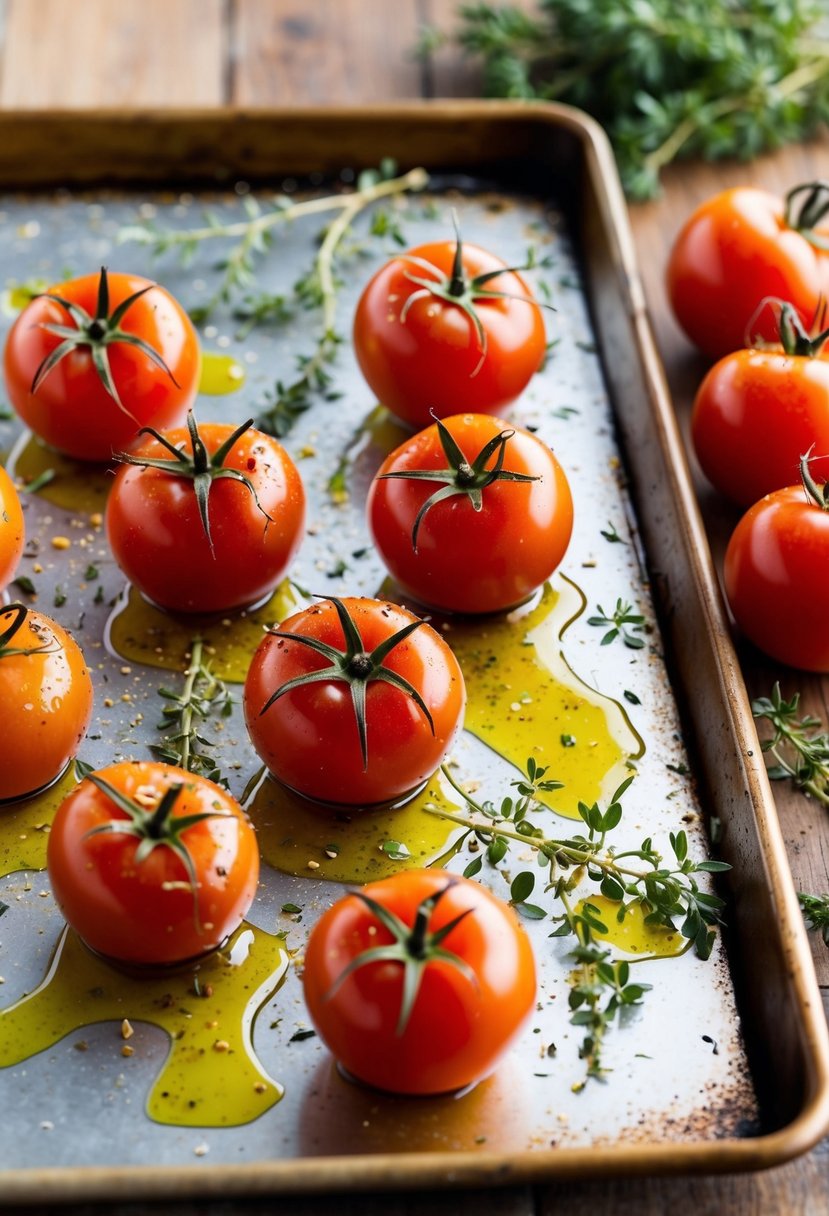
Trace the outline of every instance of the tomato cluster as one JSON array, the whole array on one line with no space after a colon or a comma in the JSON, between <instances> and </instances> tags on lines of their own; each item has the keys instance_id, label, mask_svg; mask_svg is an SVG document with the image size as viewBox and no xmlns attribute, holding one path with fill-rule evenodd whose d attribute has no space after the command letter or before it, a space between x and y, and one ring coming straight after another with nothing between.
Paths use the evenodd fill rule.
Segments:
<instances>
[{"instance_id":1,"label":"tomato cluster","mask_svg":"<svg viewBox=\"0 0 829 1216\"><path fill-rule=\"evenodd\" d=\"M691 415L691 440L701 468L715 489L748 511L734 529L725 554L723 580L730 609L742 633L767 655L788 665L816 672L829 672L829 632L822 612L824 573L829 567L829 504L818 480L823 461L829 456L829 330L821 330L829 292L829 191L824 183L808 183L791 191L785 200L755 189L733 189L711 199L693 214L676 239L668 265L668 290L677 320L701 351L718 359L699 386Z\"/></svg>"},{"instance_id":2,"label":"tomato cluster","mask_svg":"<svg viewBox=\"0 0 829 1216\"><path fill-rule=\"evenodd\" d=\"M241 611L268 597L290 568L304 535L305 494L298 470L279 442L251 425L197 424L191 408L199 383L200 345L185 312L165 289L142 278L102 270L35 296L11 328L3 360L8 393L19 416L45 443L80 461L118 461L105 512L109 546L122 572L152 604L176 615ZM372 537L401 594L425 606L467 614L504 612L527 600L562 562L570 537L574 510L568 480L550 449L532 434L496 417L520 395L545 357L545 333L540 308L519 270L457 238L417 247L384 266L364 289L354 321L354 349L370 388L397 417L421 429L389 456L373 481L366 510ZM520 1028L535 999L532 949L511 910L475 882L431 871L404 873L335 904L310 939L303 978L311 1016L342 1066L359 1079L404 1093L437 1093L470 1085L486 1074ZM243 687L249 738L275 780L312 800L361 808L404 801L427 784L462 728L466 689L458 662L440 632L394 601L348 596L324 598L265 633ZM228 792L198 774L157 761L125 761L94 771L78 760L79 782L60 806L49 836L48 867L57 903L88 947L115 964L133 969L181 966L222 945L243 919L256 893L260 858L253 826ZM24 798L55 781L75 754L90 722L93 689L79 647L60 626L18 603L0 612L0 801ZM15 488L0 469L0 591L13 577L23 547L23 516Z\"/></svg>"}]
</instances>

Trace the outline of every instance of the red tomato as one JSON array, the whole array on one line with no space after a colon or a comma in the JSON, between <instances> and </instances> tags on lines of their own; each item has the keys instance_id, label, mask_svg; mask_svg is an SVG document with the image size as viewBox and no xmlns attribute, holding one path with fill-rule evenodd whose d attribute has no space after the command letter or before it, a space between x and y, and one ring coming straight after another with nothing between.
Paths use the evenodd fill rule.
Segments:
<instances>
[{"instance_id":1,"label":"red tomato","mask_svg":"<svg viewBox=\"0 0 829 1216\"><path fill-rule=\"evenodd\" d=\"M740 350L725 357L711 368L696 394L691 423L691 435L695 452L705 475L720 492L746 508L769 492L792 484L798 476L800 457L814 446L821 452L829 452L829 363L823 359L765 350Z\"/></svg>"},{"instance_id":2,"label":"red tomato","mask_svg":"<svg viewBox=\"0 0 829 1216\"><path fill-rule=\"evenodd\" d=\"M536 984L532 947L511 909L475 882L432 869L402 872L342 898L324 914L312 932L305 951L303 981L309 1015L322 1040L350 1075L378 1088L404 1094L435 1094L467 1087L488 1075L517 1034L534 1005ZM405 1007L404 975L423 966L410 1008ZM441 958L429 938L456 919L457 923L439 943Z\"/></svg>"},{"instance_id":3,"label":"red tomato","mask_svg":"<svg viewBox=\"0 0 829 1216\"><path fill-rule=\"evenodd\" d=\"M237 802L223 789L203 777L159 762L124 761L87 775L58 808L49 836L47 862L53 893L67 921L91 949L117 962L142 965L179 964L219 947L241 923L257 891L259 852L254 832Z\"/></svg>"},{"instance_id":4,"label":"red tomato","mask_svg":"<svg viewBox=\"0 0 829 1216\"><path fill-rule=\"evenodd\" d=\"M183 428L143 441L117 473L107 502L106 525L112 553L124 573L151 601L168 610L178 612L228 611L254 604L270 594L292 561L304 535L305 497L299 472L277 440L250 427L234 428L225 424L204 424L197 429L191 419L189 432ZM205 483L207 527L197 489Z\"/></svg>"},{"instance_id":5,"label":"red tomato","mask_svg":"<svg viewBox=\"0 0 829 1216\"><path fill-rule=\"evenodd\" d=\"M100 272L53 286L47 293L32 300L14 322L7 339L4 358L5 381L13 407L28 426L48 444L79 460L106 461L133 443L141 426L169 427L182 423L198 389L201 359L197 335L185 311L165 289L135 275ZM46 361L64 345L67 351L49 371ZM135 297L123 313L119 310L130 297Z\"/></svg>"},{"instance_id":6,"label":"red tomato","mask_svg":"<svg viewBox=\"0 0 829 1216\"><path fill-rule=\"evenodd\" d=\"M21 604L13 604L0 609L0 801L24 798L49 785L59 777L75 753L88 728L92 710L93 689L83 655L77 644L55 621Z\"/></svg>"},{"instance_id":7,"label":"red tomato","mask_svg":"<svg viewBox=\"0 0 829 1216\"><path fill-rule=\"evenodd\" d=\"M324 601L294 615L262 640L252 660L244 690L245 717L254 748L272 773L281 783L317 801L355 805L384 804L415 792L438 768L462 723L466 692L459 664L440 635L409 612L393 604L366 598ZM302 677L309 682L295 686Z\"/></svg>"},{"instance_id":8,"label":"red tomato","mask_svg":"<svg viewBox=\"0 0 829 1216\"><path fill-rule=\"evenodd\" d=\"M388 569L405 592L426 605L448 611L478 613L503 611L525 601L553 572L564 556L572 532L573 508L568 480L551 450L530 432L510 427L486 414L455 415L422 431L395 450L382 465L369 491L367 512L374 541ZM435 479L405 476L414 471L445 472ZM434 505L423 508L434 495Z\"/></svg>"},{"instance_id":9,"label":"red tomato","mask_svg":"<svg viewBox=\"0 0 829 1216\"><path fill-rule=\"evenodd\" d=\"M746 636L767 655L790 666L816 672L829 672L829 624L825 607L829 599L829 511L810 498L802 486L790 486L765 496L741 518L729 542L724 560L724 581L728 601L737 624Z\"/></svg>"},{"instance_id":10,"label":"red tomato","mask_svg":"<svg viewBox=\"0 0 829 1216\"><path fill-rule=\"evenodd\" d=\"M358 362L368 384L383 405L416 428L429 425L431 411L440 418L468 409L481 413L498 413L518 397L541 365L545 352L545 330L539 307L523 278L494 255L474 245L462 245L462 275L454 276L453 265L460 242L450 240L425 244L394 258L376 273L362 293L355 316L353 338ZM485 278L491 272L500 270L504 273Z\"/></svg>"},{"instance_id":11,"label":"red tomato","mask_svg":"<svg viewBox=\"0 0 829 1216\"><path fill-rule=\"evenodd\" d=\"M6 587L13 577L23 551L25 535L23 512L20 501L12 481L4 469L0 465L0 592Z\"/></svg>"},{"instance_id":12,"label":"red tomato","mask_svg":"<svg viewBox=\"0 0 829 1216\"><path fill-rule=\"evenodd\" d=\"M692 214L677 237L670 255L667 273L668 294L677 320L691 341L704 353L714 358L751 345L756 335L772 341L777 337L772 310L764 310L756 316L760 304L767 296L790 301L810 330L821 302L829 293L829 258L808 239L813 234L829 239L829 226L819 227L824 212L812 202L810 185L792 190L785 201L765 191L746 187L727 190L708 200Z\"/></svg>"}]
</instances>

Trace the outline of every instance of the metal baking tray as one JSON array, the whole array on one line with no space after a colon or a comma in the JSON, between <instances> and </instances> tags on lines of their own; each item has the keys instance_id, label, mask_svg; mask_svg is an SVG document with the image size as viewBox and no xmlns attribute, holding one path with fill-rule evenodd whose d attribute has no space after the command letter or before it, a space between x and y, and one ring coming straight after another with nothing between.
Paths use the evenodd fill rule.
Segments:
<instances>
[{"instance_id":1,"label":"metal baking tray","mask_svg":"<svg viewBox=\"0 0 829 1216\"><path fill-rule=\"evenodd\" d=\"M11 910L0 925L1 1013L59 972L103 994L100 1016L86 1024L62 1022L49 1049L0 1070L3 1117L0 1202L491 1184L604 1174L744 1171L777 1164L811 1147L829 1126L829 1053L826 1026L768 783L646 313L615 167L603 134L588 118L566 107L463 102L346 110L0 116L1 252L6 276L53 279L103 262L156 276L189 305L211 284L209 258L183 269L170 259L152 264L145 249L117 245L117 232L130 218L151 216L162 226L191 226L207 201L218 214L236 215L248 190L265 201L273 186L301 187L394 158L404 170L422 163L433 177L430 209L406 204L399 217L409 244L446 231L451 204L459 211L466 236L520 263L529 243L550 256L552 357L510 415L553 443L573 485L578 520L573 544L545 599L511 624L585 705L599 706L620 754L602 778L606 794L630 760L639 770L627 812L632 840L686 825L698 856L711 823L718 827L717 853L734 867L718 887L727 899L726 928L710 963L685 957L655 963L648 1003L608 1040L611 1077L575 1095L577 1034L566 1021L567 965L544 923L529 925L543 975L539 1005L520 1043L490 1079L460 1098L406 1100L376 1094L343 1080L318 1042L308 1037L295 965L308 924L356 873L329 856L309 878L308 852L327 858L322 835L309 835L291 852L267 794L252 795L252 808L271 867L235 951L255 960L232 1045L239 1058L221 1083L253 1091L238 1124L218 1127L199 1114L197 1073L183 1069L193 1108L166 1111L158 1077L171 1077L170 1039L152 1015L155 988L100 975L71 940L61 947L61 922L39 868L43 824L21 815L0 890ZM90 478L88 501L76 509L32 495L26 525L40 541L39 604L77 632L93 667L99 701L83 758L102 765L115 755L145 755L159 708L157 687L178 677L158 670L152 650L117 654L121 579L91 518L97 485ZM377 413L347 349L336 364L340 401L309 410L285 444L299 457L311 501L313 528L293 574L314 591L374 593L383 571L365 545L361 498L384 449L404 436ZM200 417L243 419L307 347L312 318L237 342L227 309L204 330L204 345L239 357L248 379L237 395L199 401ZM648 620L647 645L638 652L601 644L586 611L622 595L634 599ZM474 726L455 751L458 774L500 791L515 771L486 747ZM234 709L218 745L238 796L257 767ZM276 247L263 273L290 283L313 247L315 227ZM361 284L387 251L376 243L350 267L339 311L343 330ZM184 988L176 997L185 1034L210 1011ZM516 762L527 739L519 698L500 710L514 726ZM5 422L0 441L13 445L12 466L28 467L17 423ZM492 627L449 622L448 637L461 647ZM345 453L347 501L332 501L329 474ZM376 854L392 823L375 827L368 873L398 864ZM130 1059L120 1056L122 1015L136 1024ZM428 837L419 855L432 861L452 843ZM206 637L221 674L223 626ZM49 538L65 532L73 542L68 552L50 551ZM599 539L610 522L625 544ZM84 579L91 563L106 594ZM57 586L71 594L52 609Z\"/></svg>"}]
</instances>

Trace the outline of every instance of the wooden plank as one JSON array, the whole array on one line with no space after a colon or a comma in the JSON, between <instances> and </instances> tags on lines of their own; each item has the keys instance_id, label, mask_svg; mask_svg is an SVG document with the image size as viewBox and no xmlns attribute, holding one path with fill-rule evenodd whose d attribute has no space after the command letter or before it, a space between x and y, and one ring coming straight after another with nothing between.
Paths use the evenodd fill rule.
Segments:
<instances>
[{"instance_id":1,"label":"wooden plank","mask_svg":"<svg viewBox=\"0 0 829 1216\"><path fill-rule=\"evenodd\" d=\"M226 35L225 0L82 0L6 0L5 41L0 78L0 108L9 109L120 107L167 105L218 106L225 100L224 66Z\"/></svg>"},{"instance_id":2,"label":"wooden plank","mask_svg":"<svg viewBox=\"0 0 829 1216\"><path fill-rule=\"evenodd\" d=\"M233 32L231 82L231 100L240 105L342 104L421 97L421 67L412 54L418 27L418 0L276 0L235 0L233 8Z\"/></svg>"},{"instance_id":3,"label":"wooden plank","mask_svg":"<svg viewBox=\"0 0 829 1216\"><path fill-rule=\"evenodd\" d=\"M600 1216L604 1213L635 1212L637 1216L663 1216L669 1212L677 1216L693 1213L715 1213L721 1216L814 1216L825 1212L829 1187L829 1142L824 1141L820 1148L802 1159L776 1169L753 1174L673 1179L613 1180L602 1182L565 1184L541 1190L539 1197L538 1216Z\"/></svg>"},{"instance_id":4,"label":"wooden plank","mask_svg":"<svg viewBox=\"0 0 829 1216\"><path fill-rule=\"evenodd\" d=\"M703 200L730 186L748 183L781 195L800 182L829 176L829 134L811 143L788 147L750 163L694 164L676 165L665 176L663 194L658 200L630 207L630 216L648 308L666 370L670 390L686 435L693 397L709 363L694 352L673 319L667 299L664 275L671 246L683 222ZM796 889L818 894L829 893L829 814L821 805L796 791L789 783L779 782L773 787ZM829 679L795 672L773 663L746 644L740 647L741 666L751 696L769 695L776 679L787 697L800 690L802 708L829 725ZM740 511L720 501L701 476L689 447L689 455L715 558L720 558ZM829 952L816 934L812 942L819 983L829 986Z\"/></svg>"}]
</instances>

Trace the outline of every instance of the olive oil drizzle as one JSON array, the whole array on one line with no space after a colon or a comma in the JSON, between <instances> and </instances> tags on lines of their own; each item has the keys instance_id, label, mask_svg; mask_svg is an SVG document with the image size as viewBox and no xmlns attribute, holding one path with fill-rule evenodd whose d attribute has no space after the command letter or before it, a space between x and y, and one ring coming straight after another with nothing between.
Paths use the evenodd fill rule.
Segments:
<instances>
[{"instance_id":1,"label":"olive oil drizzle","mask_svg":"<svg viewBox=\"0 0 829 1216\"><path fill-rule=\"evenodd\" d=\"M156 978L126 976L89 952L70 929L63 930L44 980L34 991L0 1012L0 1068L19 1064L86 1026L112 1021L113 1039L123 1054L140 1059L140 1043L124 1052L124 1019L133 1032L144 1021L164 1029L170 1037L170 1051L147 1097L146 1112L155 1122L179 1126L208 1127L235 1126L250 1122L275 1105L283 1095L283 1087L265 1072L252 1046L252 1026L257 1013L282 985L290 959L281 938L243 924L224 949L213 953L189 969ZM130 1060L122 1060L125 1071Z\"/></svg>"},{"instance_id":2,"label":"olive oil drizzle","mask_svg":"<svg viewBox=\"0 0 829 1216\"><path fill-rule=\"evenodd\" d=\"M546 585L537 603L507 615L471 621L460 618L444 621L444 635L459 661L466 681L468 697L465 728L521 770L530 755L562 783L563 789L539 795L538 799L563 816L578 820L578 802L601 800L627 775L628 762L644 755L644 744L619 703L584 684L564 659L560 643L565 632L586 606L585 598L575 584L561 575Z\"/></svg>"},{"instance_id":3,"label":"olive oil drizzle","mask_svg":"<svg viewBox=\"0 0 829 1216\"><path fill-rule=\"evenodd\" d=\"M691 940L683 938L678 929L672 930L663 925L646 923L647 911L640 902L632 901L624 905L599 894L578 902L574 910L581 914L585 903L589 903L597 909L600 919L607 928L607 934L594 930L595 938L623 953L638 957L636 961L649 961L661 958L675 957L683 953L694 944ZM623 908L623 915L619 920L619 913Z\"/></svg>"},{"instance_id":4,"label":"olive oil drizzle","mask_svg":"<svg viewBox=\"0 0 829 1216\"><path fill-rule=\"evenodd\" d=\"M79 462L49 447L29 432L24 432L14 446L8 457L7 470L11 478L28 490L54 505L81 514L99 513L104 510L116 465Z\"/></svg>"},{"instance_id":5,"label":"olive oil drizzle","mask_svg":"<svg viewBox=\"0 0 829 1216\"><path fill-rule=\"evenodd\" d=\"M199 394L214 396L225 396L236 392L245 384L246 374L243 365L231 355L203 350L200 379L198 389Z\"/></svg>"},{"instance_id":6,"label":"olive oil drizzle","mask_svg":"<svg viewBox=\"0 0 829 1216\"><path fill-rule=\"evenodd\" d=\"M418 795L402 806L381 808L325 807L307 800L265 776L246 807L256 830L264 862L288 875L320 878L343 883L367 883L406 868L445 864L454 853L450 838L460 834L451 822L423 812L426 805L457 812L458 804L438 772Z\"/></svg>"},{"instance_id":7,"label":"olive oil drizzle","mask_svg":"<svg viewBox=\"0 0 829 1216\"><path fill-rule=\"evenodd\" d=\"M230 615L212 614L173 615L148 602L135 587L128 585L116 604L106 626L104 641L109 651L122 660L161 670L181 671L187 669L193 636L197 635L203 640L205 657L213 674L222 682L239 683L244 682L251 659L266 629L299 609L303 604L289 580L284 580L264 605Z\"/></svg>"}]
</instances>

